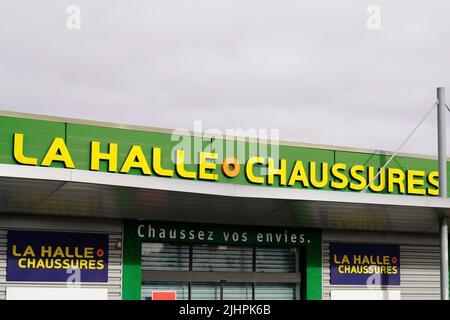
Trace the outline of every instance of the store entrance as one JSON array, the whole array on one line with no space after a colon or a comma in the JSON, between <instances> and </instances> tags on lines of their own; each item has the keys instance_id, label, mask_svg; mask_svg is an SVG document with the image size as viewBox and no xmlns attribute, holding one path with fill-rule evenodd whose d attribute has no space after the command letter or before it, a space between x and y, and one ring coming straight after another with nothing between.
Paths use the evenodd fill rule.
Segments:
<instances>
[{"instance_id":1,"label":"store entrance","mask_svg":"<svg viewBox=\"0 0 450 320\"><path fill-rule=\"evenodd\" d=\"M299 249L295 247L285 247L281 248L269 247L253 247L209 245L183 245L163 243L142 243L142 277L141 298L147 300L163 297L180 300L194 300L198 299L207 300L241 300L270 299L293 300L300 299L301 286L300 259Z\"/></svg>"}]
</instances>

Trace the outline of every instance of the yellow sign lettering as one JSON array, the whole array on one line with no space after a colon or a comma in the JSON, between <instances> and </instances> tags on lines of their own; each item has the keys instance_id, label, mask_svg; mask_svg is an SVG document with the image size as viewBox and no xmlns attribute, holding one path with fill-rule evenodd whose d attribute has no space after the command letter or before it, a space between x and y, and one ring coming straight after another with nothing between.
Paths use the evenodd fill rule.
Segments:
<instances>
[{"instance_id":1,"label":"yellow sign lettering","mask_svg":"<svg viewBox=\"0 0 450 320\"><path fill-rule=\"evenodd\" d=\"M30 256L34 257L35 255L34 251L31 245L28 245L25 250L23 254L24 257L29 256Z\"/></svg>"},{"instance_id":2,"label":"yellow sign lettering","mask_svg":"<svg viewBox=\"0 0 450 320\"><path fill-rule=\"evenodd\" d=\"M109 143L109 149L107 153L100 152L100 141L91 141L91 170L96 171L100 169L100 160L108 161L108 172L117 172L118 145L115 143Z\"/></svg>"},{"instance_id":3,"label":"yellow sign lettering","mask_svg":"<svg viewBox=\"0 0 450 320\"><path fill-rule=\"evenodd\" d=\"M341 163L337 163L332 166L332 174L338 181L331 180L331 187L334 189L343 189L347 187L348 183L348 179L346 175L342 172L339 170L345 171L347 167L346 164Z\"/></svg>"},{"instance_id":4,"label":"yellow sign lettering","mask_svg":"<svg viewBox=\"0 0 450 320\"><path fill-rule=\"evenodd\" d=\"M359 191L364 189L366 187L367 183L366 179L361 173L365 172L364 171L364 166L360 165L355 165L350 168L350 177L358 182L359 183L350 182L349 187L351 190L355 190Z\"/></svg>"},{"instance_id":5,"label":"yellow sign lettering","mask_svg":"<svg viewBox=\"0 0 450 320\"><path fill-rule=\"evenodd\" d=\"M55 138L52 143L43 160L40 166L49 166L55 161L64 163L65 168L75 168L74 164L66 145L63 138Z\"/></svg>"},{"instance_id":6,"label":"yellow sign lettering","mask_svg":"<svg viewBox=\"0 0 450 320\"><path fill-rule=\"evenodd\" d=\"M279 176L280 185L285 186L286 184L287 177L286 176L286 160L282 158L279 162L279 168L275 168L274 158L269 158L268 161L268 184L271 185L274 183L274 177L275 175Z\"/></svg>"},{"instance_id":7,"label":"yellow sign lettering","mask_svg":"<svg viewBox=\"0 0 450 320\"><path fill-rule=\"evenodd\" d=\"M375 180L370 184L369 189L375 192L380 192L384 190L385 189L386 179L386 171L383 169L378 176L379 183L377 186ZM376 174L375 172L375 168L373 167L369 167L368 170L368 182L372 181L378 172L378 170Z\"/></svg>"},{"instance_id":8,"label":"yellow sign lettering","mask_svg":"<svg viewBox=\"0 0 450 320\"><path fill-rule=\"evenodd\" d=\"M179 175L184 178L193 179L197 178L196 177L196 172L186 170L185 167L185 157L184 150L180 149L179 148L176 152L176 170Z\"/></svg>"},{"instance_id":9,"label":"yellow sign lettering","mask_svg":"<svg viewBox=\"0 0 450 320\"><path fill-rule=\"evenodd\" d=\"M140 169L143 174L146 175L151 175L150 168L140 145L133 145L124 162L120 171L122 173L127 173L133 168Z\"/></svg>"},{"instance_id":10,"label":"yellow sign lettering","mask_svg":"<svg viewBox=\"0 0 450 320\"><path fill-rule=\"evenodd\" d=\"M426 191L425 189L421 188L424 184L424 182L425 172L420 170L407 170L407 193L410 194L423 195L427 192Z\"/></svg>"},{"instance_id":11,"label":"yellow sign lettering","mask_svg":"<svg viewBox=\"0 0 450 320\"><path fill-rule=\"evenodd\" d=\"M154 147L152 150L152 163L153 169L156 175L161 176L172 177L174 173L174 171L169 169L164 169L162 166L161 152L161 148L159 147Z\"/></svg>"},{"instance_id":12,"label":"yellow sign lettering","mask_svg":"<svg viewBox=\"0 0 450 320\"><path fill-rule=\"evenodd\" d=\"M264 183L264 177L259 177L254 175L254 166L257 164L264 164L264 158L262 157L255 156L249 158L246 164L246 175L249 181L253 183L262 184Z\"/></svg>"},{"instance_id":13,"label":"yellow sign lettering","mask_svg":"<svg viewBox=\"0 0 450 320\"><path fill-rule=\"evenodd\" d=\"M312 186L316 188L321 188L325 187L328 183L328 163L321 163L322 170L321 171L321 175L322 177L320 181L316 179L319 175L316 168L316 162L312 161L309 163L310 167L310 181Z\"/></svg>"},{"instance_id":14,"label":"yellow sign lettering","mask_svg":"<svg viewBox=\"0 0 450 320\"><path fill-rule=\"evenodd\" d=\"M216 168L216 163L214 162L210 162L207 160L217 160L218 156L218 154L216 153L202 152L200 152L199 158L200 156L199 173L199 179L206 180L214 180L212 181L218 180L218 174L216 174L208 172L208 170L215 170Z\"/></svg>"},{"instance_id":15,"label":"yellow sign lettering","mask_svg":"<svg viewBox=\"0 0 450 320\"><path fill-rule=\"evenodd\" d=\"M292 186L298 181L302 183L303 187L309 187L309 183L303 163L301 160L297 160L292 171L288 184L290 186Z\"/></svg>"},{"instance_id":16,"label":"yellow sign lettering","mask_svg":"<svg viewBox=\"0 0 450 320\"><path fill-rule=\"evenodd\" d=\"M24 135L20 133L15 133L14 136L13 152L14 158L18 163L28 165L37 165L38 161L38 158L28 157L24 155Z\"/></svg>"},{"instance_id":17,"label":"yellow sign lettering","mask_svg":"<svg viewBox=\"0 0 450 320\"><path fill-rule=\"evenodd\" d=\"M439 195L439 188L438 171L433 171L428 174L427 178L428 182L435 188L427 188L427 194L435 196Z\"/></svg>"},{"instance_id":18,"label":"yellow sign lettering","mask_svg":"<svg viewBox=\"0 0 450 320\"><path fill-rule=\"evenodd\" d=\"M397 185L399 189L399 193L405 193L405 187L404 182L405 178L405 174L403 170L395 168L388 168L388 192L393 194L394 190L394 185Z\"/></svg>"}]
</instances>

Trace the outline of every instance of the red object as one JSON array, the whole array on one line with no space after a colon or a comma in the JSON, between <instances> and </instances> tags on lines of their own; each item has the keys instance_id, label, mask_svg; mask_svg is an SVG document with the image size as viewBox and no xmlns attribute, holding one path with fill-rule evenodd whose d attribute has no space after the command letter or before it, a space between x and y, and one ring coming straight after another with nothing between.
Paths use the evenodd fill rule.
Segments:
<instances>
[{"instance_id":1,"label":"red object","mask_svg":"<svg viewBox=\"0 0 450 320\"><path fill-rule=\"evenodd\" d=\"M176 292L174 291L153 291L152 294L152 300L176 300Z\"/></svg>"}]
</instances>

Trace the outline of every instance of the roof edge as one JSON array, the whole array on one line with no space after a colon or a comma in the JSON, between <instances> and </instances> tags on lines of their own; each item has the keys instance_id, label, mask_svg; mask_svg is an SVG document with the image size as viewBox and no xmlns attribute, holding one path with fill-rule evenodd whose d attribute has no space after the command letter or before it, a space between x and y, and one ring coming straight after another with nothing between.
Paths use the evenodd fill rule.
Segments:
<instances>
[{"instance_id":1,"label":"roof edge","mask_svg":"<svg viewBox=\"0 0 450 320\"><path fill-rule=\"evenodd\" d=\"M58 122L62 122L74 124L87 125L121 129L152 132L169 134L173 133L176 129L172 129L128 124L120 124L111 122L91 120L84 119L63 117L21 112L9 111L0 109L0 116L6 116L20 118ZM369 149L354 147L330 145L319 144L300 142L280 140L279 143L280 146L286 146L310 148L351 152L375 154L390 155L394 154L394 152L389 150ZM433 160L437 160L437 156L423 154L407 153L399 152L396 156ZM230 136L238 140L244 138L240 136ZM267 142L271 141L259 139L259 142L263 143ZM257 139L249 139L249 141L257 141ZM183 135L182 131L176 134ZM446 157L448 161L450 161L450 157ZM189 132L193 132L190 129ZM205 136L209 136L207 133Z\"/></svg>"}]
</instances>

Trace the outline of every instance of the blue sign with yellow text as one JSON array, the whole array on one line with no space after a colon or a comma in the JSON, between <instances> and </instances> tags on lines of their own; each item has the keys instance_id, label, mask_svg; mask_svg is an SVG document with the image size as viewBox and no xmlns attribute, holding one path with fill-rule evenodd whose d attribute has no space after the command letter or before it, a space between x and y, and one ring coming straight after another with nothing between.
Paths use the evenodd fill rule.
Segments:
<instances>
[{"instance_id":1,"label":"blue sign with yellow text","mask_svg":"<svg viewBox=\"0 0 450 320\"><path fill-rule=\"evenodd\" d=\"M53 232L19 231L8 231L7 281L40 281L63 282L107 282L108 278L108 235L103 234Z\"/></svg>"},{"instance_id":2,"label":"blue sign with yellow text","mask_svg":"<svg viewBox=\"0 0 450 320\"><path fill-rule=\"evenodd\" d=\"M330 243L330 280L331 284L342 285L400 285L400 245L380 244Z\"/></svg>"}]
</instances>

